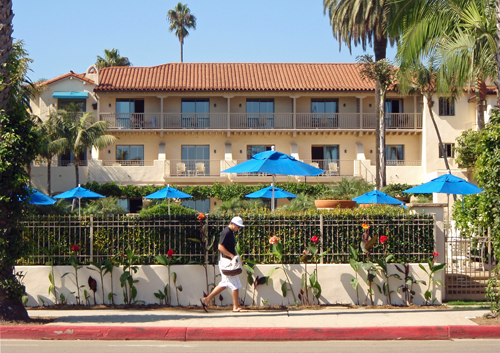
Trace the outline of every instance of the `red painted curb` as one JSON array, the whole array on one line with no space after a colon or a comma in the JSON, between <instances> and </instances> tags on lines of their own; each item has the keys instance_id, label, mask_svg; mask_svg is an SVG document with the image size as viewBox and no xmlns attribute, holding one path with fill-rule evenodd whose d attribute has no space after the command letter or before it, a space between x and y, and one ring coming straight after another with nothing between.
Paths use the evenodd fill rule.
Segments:
<instances>
[{"instance_id":1,"label":"red painted curb","mask_svg":"<svg viewBox=\"0 0 500 353\"><path fill-rule=\"evenodd\" d=\"M407 327L360 327L338 328L247 328L227 327L223 328L203 327L164 327L124 326L0 326L0 339L25 339L34 340L43 339L66 340L163 340L186 341L209 341L228 340L251 341L318 340L441 340L467 338L481 338L500 339L500 326L429 326Z\"/></svg>"},{"instance_id":2,"label":"red painted curb","mask_svg":"<svg viewBox=\"0 0 500 353\"><path fill-rule=\"evenodd\" d=\"M294 340L374 340L445 340L449 339L448 328L444 326L437 326L435 327L362 327L340 328L233 328L187 328L186 337L186 341L241 340L275 341Z\"/></svg>"},{"instance_id":3,"label":"red painted curb","mask_svg":"<svg viewBox=\"0 0 500 353\"><path fill-rule=\"evenodd\" d=\"M449 326L450 334L451 339L471 338L484 339L496 339L500 338L500 326Z\"/></svg>"},{"instance_id":4,"label":"red painted curb","mask_svg":"<svg viewBox=\"0 0 500 353\"><path fill-rule=\"evenodd\" d=\"M123 326L0 326L0 337L3 339L29 339L34 340L43 339L66 340L171 340L186 341L186 327L145 327L141 326L137 327Z\"/></svg>"}]
</instances>

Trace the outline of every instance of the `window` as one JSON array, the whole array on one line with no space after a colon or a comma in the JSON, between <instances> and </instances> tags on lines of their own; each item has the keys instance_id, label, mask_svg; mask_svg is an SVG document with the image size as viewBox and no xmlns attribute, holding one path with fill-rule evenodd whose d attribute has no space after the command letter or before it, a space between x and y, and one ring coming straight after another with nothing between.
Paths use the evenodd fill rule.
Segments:
<instances>
[{"instance_id":1,"label":"window","mask_svg":"<svg viewBox=\"0 0 500 353\"><path fill-rule=\"evenodd\" d=\"M76 108L77 113L78 112L86 112L86 100L84 99L68 99L58 98L58 110L62 110L71 111L71 110Z\"/></svg>"},{"instance_id":2,"label":"window","mask_svg":"<svg viewBox=\"0 0 500 353\"><path fill-rule=\"evenodd\" d=\"M210 123L209 112L210 112L209 99L183 99L181 103L182 121L182 127L195 128L203 128L210 127Z\"/></svg>"},{"instance_id":3,"label":"window","mask_svg":"<svg viewBox=\"0 0 500 353\"><path fill-rule=\"evenodd\" d=\"M144 166L144 145L116 145L116 159L121 165L128 166Z\"/></svg>"},{"instance_id":4,"label":"window","mask_svg":"<svg viewBox=\"0 0 500 353\"><path fill-rule=\"evenodd\" d=\"M317 163L318 167L324 170L329 174L339 174L339 145L326 145L322 146L312 146L311 151L312 163Z\"/></svg>"},{"instance_id":5,"label":"window","mask_svg":"<svg viewBox=\"0 0 500 353\"><path fill-rule=\"evenodd\" d=\"M141 128L144 124L144 99L116 99L116 126L120 128Z\"/></svg>"},{"instance_id":6,"label":"window","mask_svg":"<svg viewBox=\"0 0 500 353\"><path fill-rule=\"evenodd\" d=\"M454 143L446 143L442 144L444 145L445 154L447 158L454 158ZM438 143L439 157L439 158L443 158L443 155L440 147Z\"/></svg>"},{"instance_id":7,"label":"window","mask_svg":"<svg viewBox=\"0 0 500 353\"><path fill-rule=\"evenodd\" d=\"M68 153L60 154L58 157L58 166L67 166L75 163L75 157L73 153L71 152L66 152ZM86 159L87 153L85 152L80 154L79 159L80 161L79 165L82 166L86 166L87 164L87 157Z\"/></svg>"},{"instance_id":8,"label":"window","mask_svg":"<svg viewBox=\"0 0 500 353\"><path fill-rule=\"evenodd\" d=\"M338 127L338 99L311 99L312 127Z\"/></svg>"},{"instance_id":9,"label":"window","mask_svg":"<svg viewBox=\"0 0 500 353\"><path fill-rule=\"evenodd\" d=\"M386 99L385 104L386 120L385 118L386 128L395 128L402 127L401 125L403 117L402 113L403 111L403 100L399 99Z\"/></svg>"},{"instance_id":10,"label":"window","mask_svg":"<svg viewBox=\"0 0 500 353\"><path fill-rule=\"evenodd\" d=\"M248 127L253 128L270 128L274 127L274 99L247 99L246 104L246 108Z\"/></svg>"},{"instance_id":11,"label":"window","mask_svg":"<svg viewBox=\"0 0 500 353\"><path fill-rule=\"evenodd\" d=\"M453 116L455 115L455 111L454 102L451 98L440 97L439 100L439 115L442 116Z\"/></svg>"},{"instance_id":12,"label":"window","mask_svg":"<svg viewBox=\"0 0 500 353\"><path fill-rule=\"evenodd\" d=\"M210 209L210 199L198 200L187 199L183 199L182 202L182 206L193 209L204 214L209 213Z\"/></svg>"},{"instance_id":13,"label":"window","mask_svg":"<svg viewBox=\"0 0 500 353\"><path fill-rule=\"evenodd\" d=\"M251 159L255 154L260 153L266 151L268 151L272 149L272 145L248 145L247 148L247 159Z\"/></svg>"},{"instance_id":14,"label":"window","mask_svg":"<svg viewBox=\"0 0 500 353\"><path fill-rule=\"evenodd\" d=\"M399 165L403 165L404 157L404 146L402 145L386 145L386 165L391 166Z\"/></svg>"},{"instance_id":15,"label":"window","mask_svg":"<svg viewBox=\"0 0 500 353\"><path fill-rule=\"evenodd\" d=\"M195 175L199 174L203 168L197 167L197 163L203 163L204 168L203 173L205 176L210 175L210 164L209 145L182 145L181 148L181 157L182 161L185 165L185 172L188 176Z\"/></svg>"}]
</instances>

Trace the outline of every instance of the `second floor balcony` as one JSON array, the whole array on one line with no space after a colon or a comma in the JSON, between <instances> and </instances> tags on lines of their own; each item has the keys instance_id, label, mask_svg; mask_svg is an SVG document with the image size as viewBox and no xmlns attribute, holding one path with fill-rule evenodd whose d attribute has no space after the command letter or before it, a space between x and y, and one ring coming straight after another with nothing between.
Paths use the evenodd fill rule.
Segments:
<instances>
[{"instance_id":1,"label":"second floor balcony","mask_svg":"<svg viewBox=\"0 0 500 353\"><path fill-rule=\"evenodd\" d=\"M185 113L100 113L100 120L109 121L111 130L179 130L183 129L194 130L290 130L302 131L309 130L375 130L377 123L377 116L373 113L254 113L237 114L205 113L199 114ZM422 113L387 113L385 116L386 130L422 130Z\"/></svg>"}]
</instances>

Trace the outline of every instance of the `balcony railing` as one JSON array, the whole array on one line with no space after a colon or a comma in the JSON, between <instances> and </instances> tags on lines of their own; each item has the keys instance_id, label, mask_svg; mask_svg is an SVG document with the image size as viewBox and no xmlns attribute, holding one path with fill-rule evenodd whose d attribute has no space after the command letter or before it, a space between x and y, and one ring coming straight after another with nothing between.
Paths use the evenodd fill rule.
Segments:
<instances>
[{"instance_id":1,"label":"balcony railing","mask_svg":"<svg viewBox=\"0 0 500 353\"><path fill-rule=\"evenodd\" d=\"M386 160L386 166L422 166L422 161L420 160ZM376 165L376 161L372 159L371 161L370 159L370 165L374 166Z\"/></svg>"},{"instance_id":2,"label":"balcony railing","mask_svg":"<svg viewBox=\"0 0 500 353\"><path fill-rule=\"evenodd\" d=\"M299 113L295 114L291 113L248 113L244 114L204 113L199 114L193 113L100 113L100 120L109 121L111 129L135 130L140 129L154 130L159 129L164 130L187 129L202 130L206 129L217 130L244 130L248 129L267 130L303 130L312 129L335 130L360 130L367 129L372 130L376 128L377 122L376 114L370 113ZM391 113L386 115L386 129L414 129L422 130L422 113Z\"/></svg>"},{"instance_id":3,"label":"balcony railing","mask_svg":"<svg viewBox=\"0 0 500 353\"><path fill-rule=\"evenodd\" d=\"M139 166L153 166L155 161L151 160L103 160L102 163L103 166L132 166L130 167Z\"/></svg>"}]
</instances>

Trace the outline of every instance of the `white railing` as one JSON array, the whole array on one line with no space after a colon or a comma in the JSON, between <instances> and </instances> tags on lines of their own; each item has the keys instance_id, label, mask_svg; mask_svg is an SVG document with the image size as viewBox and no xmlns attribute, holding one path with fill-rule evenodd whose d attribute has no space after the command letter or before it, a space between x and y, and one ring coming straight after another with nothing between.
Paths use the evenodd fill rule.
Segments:
<instances>
[{"instance_id":1,"label":"white railing","mask_svg":"<svg viewBox=\"0 0 500 353\"><path fill-rule=\"evenodd\" d=\"M103 166L112 166L117 167L115 166L125 167L146 166L154 166L154 161L152 160L103 160L102 163Z\"/></svg>"},{"instance_id":2,"label":"white railing","mask_svg":"<svg viewBox=\"0 0 500 353\"><path fill-rule=\"evenodd\" d=\"M100 120L108 121L110 129L124 129L128 130L145 129L149 130L162 129L211 129L224 130L231 129L235 130L242 129L262 129L266 130L279 129L301 129L349 130L368 129L375 129L377 124L376 114L370 113L296 113L294 125L294 113L245 113L241 114L211 113L101 113ZM392 113L386 115L386 129L422 129L422 114L406 113Z\"/></svg>"},{"instance_id":3,"label":"white railing","mask_svg":"<svg viewBox=\"0 0 500 353\"><path fill-rule=\"evenodd\" d=\"M386 160L386 166L422 166L422 161L420 160ZM370 161L370 165L374 166L376 165L376 161L373 159L371 160Z\"/></svg>"}]
</instances>

